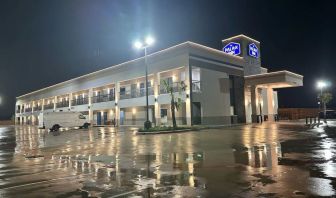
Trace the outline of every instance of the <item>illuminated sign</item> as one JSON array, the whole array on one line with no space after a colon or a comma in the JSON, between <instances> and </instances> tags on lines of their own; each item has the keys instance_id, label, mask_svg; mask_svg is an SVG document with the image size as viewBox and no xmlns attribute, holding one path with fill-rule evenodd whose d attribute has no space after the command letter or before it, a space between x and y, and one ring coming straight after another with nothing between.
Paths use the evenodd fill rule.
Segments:
<instances>
[{"instance_id":1,"label":"illuminated sign","mask_svg":"<svg viewBox=\"0 0 336 198\"><path fill-rule=\"evenodd\" d=\"M249 55L250 56L257 58L259 57L259 51L257 46L253 43L252 43L248 45L248 49Z\"/></svg>"},{"instance_id":2,"label":"illuminated sign","mask_svg":"<svg viewBox=\"0 0 336 198\"><path fill-rule=\"evenodd\" d=\"M223 52L224 52L228 54L235 55L239 55L241 52L240 44L239 43L231 42L229 43L225 46L224 45Z\"/></svg>"}]
</instances>

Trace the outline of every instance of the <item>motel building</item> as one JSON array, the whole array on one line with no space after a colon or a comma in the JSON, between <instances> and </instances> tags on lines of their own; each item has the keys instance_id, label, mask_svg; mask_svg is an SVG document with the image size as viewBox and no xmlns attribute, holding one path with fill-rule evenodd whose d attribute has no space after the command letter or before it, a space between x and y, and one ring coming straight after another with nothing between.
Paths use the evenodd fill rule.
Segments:
<instances>
[{"instance_id":1,"label":"motel building","mask_svg":"<svg viewBox=\"0 0 336 198\"><path fill-rule=\"evenodd\" d=\"M239 35L223 40L223 49L215 49L188 41L151 54L147 56L148 72L149 120L155 125L172 125L170 102L171 98L162 85L162 80L168 82L176 92L176 96L182 97L183 107L176 112L177 124L182 125L229 125L239 123L247 123L258 122L261 118L265 121L274 121L277 114L278 104L277 89L303 86L303 76L286 70L272 72L268 72L267 68L261 66L260 42L244 35ZM76 78L20 96L16 98L16 124L38 125L38 115L42 112L65 112L69 111L80 112L87 116L92 125L111 125L115 120L118 126L142 126L146 118L145 60L144 56L142 57ZM186 86L186 91L178 92L178 83L183 81Z\"/></svg>"}]
</instances>

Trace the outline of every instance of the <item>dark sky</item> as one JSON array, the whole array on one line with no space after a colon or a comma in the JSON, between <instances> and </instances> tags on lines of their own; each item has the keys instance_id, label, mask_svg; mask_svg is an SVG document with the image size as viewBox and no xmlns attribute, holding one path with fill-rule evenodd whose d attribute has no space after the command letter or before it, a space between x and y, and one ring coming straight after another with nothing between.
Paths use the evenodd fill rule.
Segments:
<instances>
[{"instance_id":1,"label":"dark sky","mask_svg":"<svg viewBox=\"0 0 336 198\"><path fill-rule=\"evenodd\" d=\"M262 65L272 71L286 69L304 75L304 87L279 90L279 105L286 107L316 107L316 92L315 83L320 78L328 79L331 83L336 81L336 66L334 62L336 55L336 18L334 7L326 1L281 1L233 0L225 1L171 0L135 1L119 0L0 0L0 95L3 101L0 107L0 118L10 117L14 113L15 97L44 87L135 58L142 54L132 48L133 41L141 36L152 34L157 40L156 44L151 50L156 51L188 40L219 49L221 48L221 40L237 34L244 34L261 41L261 49ZM336 106L336 96L332 105Z\"/></svg>"}]
</instances>

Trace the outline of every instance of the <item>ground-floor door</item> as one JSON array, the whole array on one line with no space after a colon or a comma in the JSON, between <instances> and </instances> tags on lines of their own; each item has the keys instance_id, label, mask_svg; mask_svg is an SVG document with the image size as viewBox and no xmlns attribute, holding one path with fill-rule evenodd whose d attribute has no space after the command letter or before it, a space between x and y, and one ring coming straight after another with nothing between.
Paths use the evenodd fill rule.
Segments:
<instances>
[{"instance_id":1,"label":"ground-floor door","mask_svg":"<svg viewBox=\"0 0 336 198\"><path fill-rule=\"evenodd\" d=\"M192 105L192 123L196 125L199 124L203 123L202 122L201 115L202 117L201 112L201 103L199 102L193 102Z\"/></svg>"},{"instance_id":2,"label":"ground-floor door","mask_svg":"<svg viewBox=\"0 0 336 198\"><path fill-rule=\"evenodd\" d=\"M168 110L166 109L161 109L161 122L162 124L166 124L168 121Z\"/></svg>"},{"instance_id":3,"label":"ground-floor door","mask_svg":"<svg viewBox=\"0 0 336 198\"><path fill-rule=\"evenodd\" d=\"M120 125L124 125L125 114L124 110L120 110Z\"/></svg>"},{"instance_id":4,"label":"ground-floor door","mask_svg":"<svg viewBox=\"0 0 336 198\"><path fill-rule=\"evenodd\" d=\"M108 119L107 112L104 112L103 115L103 119L104 125L107 125Z\"/></svg>"},{"instance_id":5,"label":"ground-floor door","mask_svg":"<svg viewBox=\"0 0 336 198\"><path fill-rule=\"evenodd\" d=\"M101 121L101 112L97 112L97 125L101 125L102 124Z\"/></svg>"}]
</instances>

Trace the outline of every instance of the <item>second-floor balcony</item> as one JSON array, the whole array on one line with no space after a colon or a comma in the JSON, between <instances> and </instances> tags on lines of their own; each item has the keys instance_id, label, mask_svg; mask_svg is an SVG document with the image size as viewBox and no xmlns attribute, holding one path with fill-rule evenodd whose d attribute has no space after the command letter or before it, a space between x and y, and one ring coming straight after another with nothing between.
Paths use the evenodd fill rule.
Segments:
<instances>
[{"instance_id":1,"label":"second-floor balcony","mask_svg":"<svg viewBox=\"0 0 336 198\"><path fill-rule=\"evenodd\" d=\"M142 97L146 96L146 88L139 88L141 89L137 89L125 92L120 92L120 99L126 99ZM154 95L154 91L153 87L148 87L148 95Z\"/></svg>"},{"instance_id":2,"label":"second-floor balcony","mask_svg":"<svg viewBox=\"0 0 336 198\"><path fill-rule=\"evenodd\" d=\"M69 101L60 101L62 102L58 102L56 105L57 108L60 108L69 107Z\"/></svg>"},{"instance_id":3,"label":"second-floor balcony","mask_svg":"<svg viewBox=\"0 0 336 198\"><path fill-rule=\"evenodd\" d=\"M86 97L84 98L79 98L72 100L71 105L74 106L80 105L84 105L89 103L89 99Z\"/></svg>"},{"instance_id":4,"label":"second-floor balcony","mask_svg":"<svg viewBox=\"0 0 336 198\"><path fill-rule=\"evenodd\" d=\"M32 108L27 108L26 107L25 112L32 112Z\"/></svg>"},{"instance_id":5,"label":"second-floor balcony","mask_svg":"<svg viewBox=\"0 0 336 198\"><path fill-rule=\"evenodd\" d=\"M180 86L181 82L177 82L173 83L170 83L169 85L170 89L174 90L173 91L173 92L177 92L182 91L182 87ZM160 94L168 94L166 93L171 92L162 84L158 86L160 87L159 88Z\"/></svg>"},{"instance_id":6,"label":"second-floor balcony","mask_svg":"<svg viewBox=\"0 0 336 198\"><path fill-rule=\"evenodd\" d=\"M100 95L94 96L92 98L92 103L99 103L104 102L115 101L115 95L113 94L108 94L104 95Z\"/></svg>"},{"instance_id":7,"label":"second-floor balcony","mask_svg":"<svg viewBox=\"0 0 336 198\"><path fill-rule=\"evenodd\" d=\"M54 108L54 104L52 103L44 105L44 110L53 109Z\"/></svg>"},{"instance_id":8,"label":"second-floor balcony","mask_svg":"<svg viewBox=\"0 0 336 198\"><path fill-rule=\"evenodd\" d=\"M37 106L33 107L33 109L34 113L36 111L41 111L42 110L42 106Z\"/></svg>"}]
</instances>

